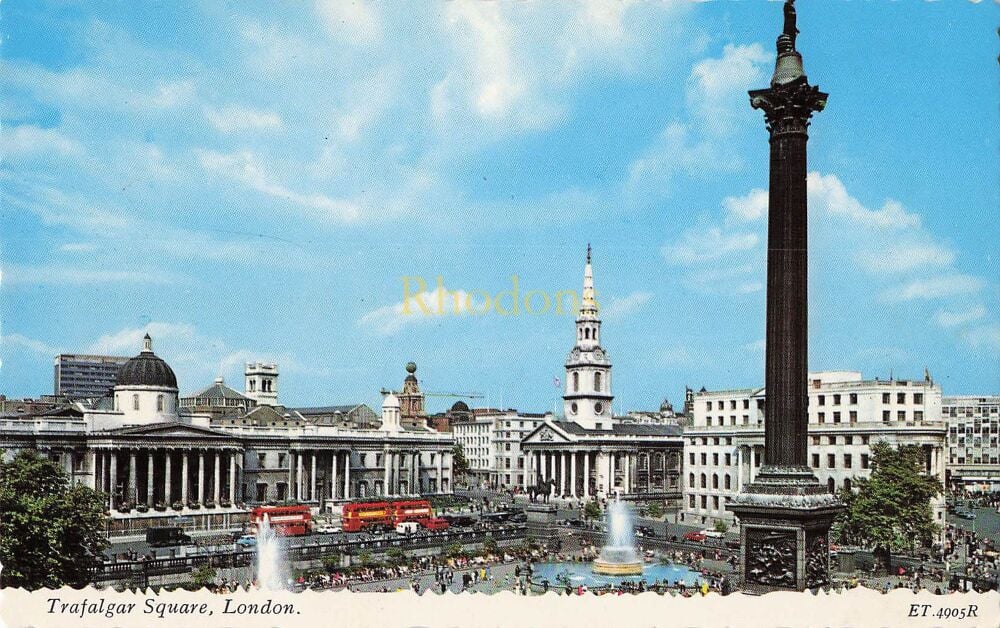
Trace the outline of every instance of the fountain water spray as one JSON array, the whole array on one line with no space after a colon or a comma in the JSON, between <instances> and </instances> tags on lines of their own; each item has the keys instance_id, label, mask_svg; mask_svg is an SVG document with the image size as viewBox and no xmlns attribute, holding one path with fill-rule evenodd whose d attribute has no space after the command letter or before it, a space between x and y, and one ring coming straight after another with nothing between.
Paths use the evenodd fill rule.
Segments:
<instances>
[{"instance_id":1,"label":"fountain water spray","mask_svg":"<svg viewBox=\"0 0 1000 628\"><path fill-rule=\"evenodd\" d=\"M618 575L641 574L643 570L643 564L636 550L634 529L631 512L628 506L617 498L609 503L606 515L608 534L603 548L598 559L593 562L593 569L595 573Z\"/></svg>"},{"instance_id":2,"label":"fountain water spray","mask_svg":"<svg viewBox=\"0 0 1000 628\"><path fill-rule=\"evenodd\" d=\"M266 513L257 523L256 540L256 576L259 587L271 590L282 590L286 588L286 573L287 563L284 559L282 546L280 537L271 526L269 517Z\"/></svg>"}]
</instances>

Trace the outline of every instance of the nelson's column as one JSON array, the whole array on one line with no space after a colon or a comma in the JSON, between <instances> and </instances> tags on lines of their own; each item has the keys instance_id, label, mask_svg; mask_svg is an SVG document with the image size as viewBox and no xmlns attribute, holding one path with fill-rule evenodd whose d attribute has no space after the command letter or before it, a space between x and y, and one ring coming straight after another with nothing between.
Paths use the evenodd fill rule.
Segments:
<instances>
[{"instance_id":1,"label":"nelson's column","mask_svg":"<svg viewBox=\"0 0 1000 628\"><path fill-rule=\"evenodd\" d=\"M763 465L755 480L731 501L728 507L741 521L742 588L750 591L797 590L821 586L829 582L829 529L842 504L820 484L807 463L807 200L806 188L808 124L813 113L823 110L828 96L809 84L796 45L796 14L793 0L785 0L783 33L778 37L776 68L769 88L749 92L752 108L763 110L770 137L765 379L765 448Z\"/></svg>"}]
</instances>

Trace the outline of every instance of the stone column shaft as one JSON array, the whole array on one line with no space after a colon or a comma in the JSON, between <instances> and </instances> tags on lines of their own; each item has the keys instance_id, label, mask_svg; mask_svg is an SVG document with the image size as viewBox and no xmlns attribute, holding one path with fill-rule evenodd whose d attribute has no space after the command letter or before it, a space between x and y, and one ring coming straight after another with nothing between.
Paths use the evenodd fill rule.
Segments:
<instances>
[{"instance_id":1,"label":"stone column shaft","mask_svg":"<svg viewBox=\"0 0 1000 628\"><path fill-rule=\"evenodd\" d=\"M343 498L349 500L351 497L350 485L351 463L351 452L349 450L345 452L344 479L344 493Z\"/></svg>"},{"instance_id":2,"label":"stone column shaft","mask_svg":"<svg viewBox=\"0 0 1000 628\"><path fill-rule=\"evenodd\" d=\"M577 470L577 452L573 451L570 455L570 464L571 468L570 473L571 478L570 487L570 493L571 497L576 498L577 496L577 477L578 479Z\"/></svg>"},{"instance_id":3,"label":"stone column shaft","mask_svg":"<svg viewBox=\"0 0 1000 628\"><path fill-rule=\"evenodd\" d=\"M217 451L215 452L214 466L213 500L217 508L221 498L221 452Z\"/></svg>"},{"instance_id":4,"label":"stone column shaft","mask_svg":"<svg viewBox=\"0 0 1000 628\"><path fill-rule=\"evenodd\" d=\"M199 504L204 504L205 500L205 483L206 477L205 458L205 454L203 450L199 450L198 455L198 494L197 499Z\"/></svg>"},{"instance_id":5,"label":"stone column shaft","mask_svg":"<svg viewBox=\"0 0 1000 628\"><path fill-rule=\"evenodd\" d=\"M136 499L137 485L137 475L136 452L134 449L129 449L129 469L128 482L125 493L124 501L134 503L138 500Z\"/></svg>"},{"instance_id":6,"label":"stone column shaft","mask_svg":"<svg viewBox=\"0 0 1000 628\"><path fill-rule=\"evenodd\" d=\"M589 499L590 495L589 479L590 479L590 451L584 451L584 461L583 465L584 473L583 495L584 499Z\"/></svg>"},{"instance_id":7,"label":"stone column shaft","mask_svg":"<svg viewBox=\"0 0 1000 628\"><path fill-rule=\"evenodd\" d=\"M189 465L190 451L184 450L182 453L181 495L181 500L186 508L188 501L189 477Z\"/></svg>"},{"instance_id":8,"label":"stone column shaft","mask_svg":"<svg viewBox=\"0 0 1000 628\"><path fill-rule=\"evenodd\" d=\"M317 489L317 452L313 451L310 453L311 463L311 472L310 479L309 498L312 502L318 500Z\"/></svg>"},{"instance_id":9,"label":"stone column shaft","mask_svg":"<svg viewBox=\"0 0 1000 628\"><path fill-rule=\"evenodd\" d=\"M236 496L236 452L231 451L228 455L229 457L229 500L234 507L237 501Z\"/></svg>"},{"instance_id":10,"label":"stone column shaft","mask_svg":"<svg viewBox=\"0 0 1000 628\"><path fill-rule=\"evenodd\" d=\"M116 507L117 503L117 456L115 451L111 451L109 454L109 474L110 498L109 503L112 510Z\"/></svg>"},{"instance_id":11,"label":"stone column shaft","mask_svg":"<svg viewBox=\"0 0 1000 628\"><path fill-rule=\"evenodd\" d=\"M147 449L147 461L146 496L146 505L152 508L154 504L154 463L155 451L151 449Z\"/></svg>"},{"instance_id":12,"label":"stone column shaft","mask_svg":"<svg viewBox=\"0 0 1000 628\"><path fill-rule=\"evenodd\" d=\"M166 449L164 453L164 503L168 508L173 504L171 458L172 450Z\"/></svg>"}]
</instances>

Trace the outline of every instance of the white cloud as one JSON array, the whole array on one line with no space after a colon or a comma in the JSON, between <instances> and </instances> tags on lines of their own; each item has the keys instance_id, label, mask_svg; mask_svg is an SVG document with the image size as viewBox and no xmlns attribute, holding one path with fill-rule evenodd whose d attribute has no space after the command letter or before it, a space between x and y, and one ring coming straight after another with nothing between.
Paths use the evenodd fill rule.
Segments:
<instances>
[{"instance_id":1,"label":"white cloud","mask_svg":"<svg viewBox=\"0 0 1000 628\"><path fill-rule=\"evenodd\" d=\"M985 283L982 279L968 275L957 273L926 278L916 279L900 286L894 287L883 292L883 296L886 300L896 302L901 301L928 300L958 295L976 293L984 287Z\"/></svg>"},{"instance_id":2,"label":"white cloud","mask_svg":"<svg viewBox=\"0 0 1000 628\"><path fill-rule=\"evenodd\" d=\"M612 297L609 302L603 309L602 313L605 318L611 320L620 319L624 318L645 306L654 296L652 292L644 291L635 291L624 297Z\"/></svg>"},{"instance_id":3,"label":"white cloud","mask_svg":"<svg viewBox=\"0 0 1000 628\"><path fill-rule=\"evenodd\" d=\"M938 325L945 328L958 327L985 317L987 313L985 307L980 304L965 310L956 311L940 310L936 313L934 318Z\"/></svg>"},{"instance_id":4,"label":"white cloud","mask_svg":"<svg viewBox=\"0 0 1000 628\"><path fill-rule=\"evenodd\" d=\"M862 253L859 258L869 271L876 273L886 272L891 273L899 273L935 267L947 267L954 263L956 256L952 250L941 244L930 241L895 243L879 250Z\"/></svg>"},{"instance_id":5,"label":"white cloud","mask_svg":"<svg viewBox=\"0 0 1000 628\"><path fill-rule=\"evenodd\" d=\"M221 132L229 134L250 131L275 130L283 128L283 122L280 116L275 113L237 105L218 108L212 107L204 107L204 114L213 127Z\"/></svg>"},{"instance_id":6,"label":"white cloud","mask_svg":"<svg viewBox=\"0 0 1000 628\"><path fill-rule=\"evenodd\" d=\"M699 126L708 133L715 136L725 135L732 131L735 120L742 114L746 114L746 92L752 87L766 84L765 66L773 60L773 54L765 51L759 43L747 45L725 45L721 58L706 58L693 65L687 84L687 104ZM742 104L743 108L737 109L736 104Z\"/></svg>"},{"instance_id":7,"label":"white cloud","mask_svg":"<svg viewBox=\"0 0 1000 628\"><path fill-rule=\"evenodd\" d=\"M756 188L743 197L726 197L721 204L727 211L727 219L739 222L755 222L766 216L769 206L769 195L767 190Z\"/></svg>"},{"instance_id":8,"label":"white cloud","mask_svg":"<svg viewBox=\"0 0 1000 628\"><path fill-rule=\"evenodd\" d=\"M962 338L970 345L975 348L985 348L997 351L1000 351L1000 325L993 323L985 325L979 326L962 332Z\"/></svg>"},{"instance_id":9,"label":"white cloud","mask_svg":"<svg viewBox=\"0 0 1000 628\"><path fill-rule=\"evenodd\" d=\"M817 172L810 172L807 179L807 186L811 210L823 212L833 217L842 217L859 226L892 230L915 229L921 226L920 217L916 214L907 212L899 202L891 199L887 200L879 210L870 210L848 193L846 188L837 176L832 174L824 175Z\"/></svg>"},{"instance_id":10,"label":"white cloud","mask_svg":"<svg viewBox=\"0 0 1000 628\"><path fill-rule=\"evenodd\" d=\"M271 180L271 176L265 171L261 162L254 153L247 151L235 154L226 154L208 150L195 149L195 153L200 163L205 170L218 176L243 183L251 189L271 197L286 200L306 210L312 218L324 221L345 222L354 222L360 219L361 211L357 204L352 201L331 198L322 194L305 194L293 191Z\"/></svg>"},{"instance_id":11,"label":"white cloud","mask_svg":"<svg viewBox=\"0 0 1000 628\"><path fill-rule=\"evenodd\" d=\"M6 348L13 347L24 349L30 352L49 357L54 357L60 353L60 349L56 347L39 340L34 339L15 333L0 335L0 344Z\"/></svg>"},{"instance_id":12,"label":"white cloud","mask_svg":"<svg viewBox=\"0 0 1000 628\"><path fill-rule=\"evenodd\" d=\"M409 325L452 317L459 317L482 312L486 304L476 299L469 293L462 290L451 291L439 286L437 289L409 295L401 302L377 308L358 318L357 325L384 336L393 335Z\"/></svg>"},{"instance_id":13,"label":"white cloud","mask_svg":"<svg viewBox=\"0 0 1000 628\"><path fill-rule=\"evenodd\" d=\"M28 156L47 156L54 155L63 157L83 155L84 149L80 143L56 129L39 127L34 125L21 125L2 131L0 148L5 159Z\"/></svg>"},{"instance_id":14,"label":"white cloud","mask_svg":"<svg viewBox=\"0 0 1000 628\"><path fill-rule=\"evenodd\" d=\"M336 37L341 39L345 39L355 44L368 44L378 41L382 38L383 30L381 17L378 10L371 4L362 0L316 0L315 9L328 31Z\"/></svg>"},{"instance_id":15,"label":"white cloud","mask_svg":"<svg viewBox=\"0 0 1000 628\"><path fill-rule=\"evenodd\" d=\"M689 230L683 234L680 243L664 246L662 250L663 255L671 262L683 265L690 265L721 258L736 252L747 251L757 246L759 238L757 234L749 232L727 233L715 225L703 230Z\"/></svg>"},{"instance_id":16,"label":"white cloud","mask_svg":"<svg viewBox=\"0 0 1000 628\"><path fill-rule=\"evenodd\" d=\"M89 285L113 283L124 283L158 285L177 283L179 279L175 274L158 270L114 270L99 268L81 268L77 266L49 265L9 265L4 265L3 283L9 285Z\"/></svg>"}]
</instances>

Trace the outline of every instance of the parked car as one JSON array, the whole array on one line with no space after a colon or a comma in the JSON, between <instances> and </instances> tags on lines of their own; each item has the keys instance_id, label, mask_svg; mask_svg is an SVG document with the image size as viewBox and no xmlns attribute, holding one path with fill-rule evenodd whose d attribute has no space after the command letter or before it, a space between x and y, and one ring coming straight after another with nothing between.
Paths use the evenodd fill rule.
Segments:
<instances>
[{"instance_id":1,"label":"parked car","mask_svg":"<svg viewBox=\"0 0 1000 628\"><path fill-rule=\"evenodd\" d=\"M649 537L651 538L656 536L655 530L652 527L643 525L636 528L636 532L637 536L645 537Z\"/></svg>"},{"instance_id":2,"label":"parked car","mask_svg":"<svg viewBox=\"0 0 1000 628\"><path fill-rule=\"evenodd\" d=\"M718 539L723 537L723 533L713 529L705 529L701 530L701 534L708 538Z\"/></svg>"},{"instance_id":3,"label":"parked car","mask_svg":"<svg viewBox=\"0 0 1000 628\"><path fill-rule=\"evenodd\" d=\"M336 525L332 523L321 523L314 527L314 532L320 534L333 534L340 533L343 531L341 526Z\"/></svg>"},{"instance_id":4,"label":"parked car","mask_svg":"<svg viewBox=\"0 0 1000 628\"><path fill-rule=\"evenodd\" d=\"M395 527L396 534L409 535L416 533L419 530L420 526L417 522L404 522L398 523Z\"/></svg>"},{"instance_id":5,"label":"parked car","mask_svg":"<svg viewBox=\"0 0 1000 628\"><path fill-rule=\"evenodd\" d=\"M257 544L257 540L255 535L246 534L242 536L236 541L236 545L247 547L255 547Z\"/></svg>"},{"instance_id":6,"label":"parked car","mask_svg":"<svg viewBox=\"0 0 1000 628\"><path fill-rule=\"evenodd\" d=\"M977 515L973 512L968 510L964 510L962 511L958 511L954 514L960 518L968 520L972 520L976 519Z\"/></svg>"},{"instance_id":7,"label":"parked car","mask_svg":"<svg viewBox=\"0 0 1000 628\"><path fill-rule=\"evenodd\" d=\"M704 542L706 536L703 532L699 531L690 531L686 533L681 537L685 540L696 542Z\"/></svg>"}]
</instances>

